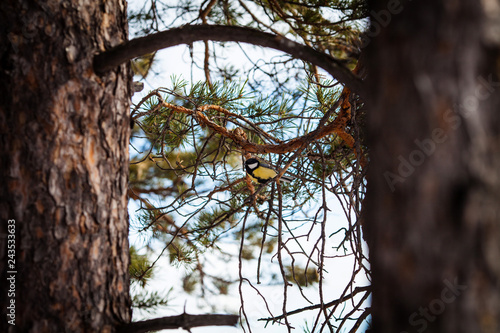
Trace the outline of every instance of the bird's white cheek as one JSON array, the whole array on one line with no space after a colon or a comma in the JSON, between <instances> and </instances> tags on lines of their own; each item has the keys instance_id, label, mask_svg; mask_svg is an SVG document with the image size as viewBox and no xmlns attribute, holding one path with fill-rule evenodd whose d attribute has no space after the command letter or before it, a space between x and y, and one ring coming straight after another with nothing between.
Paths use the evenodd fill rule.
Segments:
<instances>
[{"instance_id":1,"label":"bird's white cheek","mask_svg":"<svg viewBox=\"0 0 500 333\"><path fill-rule=\"evenodd\" d=\"M256 169L258 165L258 163L254 163L252 164L248 164L248 167L251 169Z\"/></svg>"}]
</instances>

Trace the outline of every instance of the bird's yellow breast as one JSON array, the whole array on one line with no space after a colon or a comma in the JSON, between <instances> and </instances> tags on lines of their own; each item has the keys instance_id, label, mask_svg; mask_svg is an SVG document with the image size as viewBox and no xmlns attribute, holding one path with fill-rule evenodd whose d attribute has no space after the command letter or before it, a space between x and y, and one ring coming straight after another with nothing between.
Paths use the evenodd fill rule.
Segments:
<instances>
[{"instance_id":1,"label":"bird's yellow breast","mask_svg":"<svg viewBox=\"0 0 500 333\"><path fill-rule=\"evenodd\" d=\"M260 179L267 180L273 178L278 174L274 170L267 168L260 167L253 171L253 176Z\"/></svg>"}]
</instances>

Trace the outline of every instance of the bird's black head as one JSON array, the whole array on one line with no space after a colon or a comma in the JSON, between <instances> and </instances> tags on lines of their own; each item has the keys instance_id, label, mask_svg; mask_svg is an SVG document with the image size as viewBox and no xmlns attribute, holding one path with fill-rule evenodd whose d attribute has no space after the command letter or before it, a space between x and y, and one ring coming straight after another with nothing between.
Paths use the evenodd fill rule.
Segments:
<instances>
[{"instance_id":1,"label":"bird's black head","mask_svg":"<svg viewBox=\"0 0 500 333\"><path fill-rule=\"evenodd\" d=\"M245 161L245 167L247 171L248 172L249 172L253 170L257 169L260 164L260 163L258 160L254 158L250 158Z\"/></svg>"}]
</instances>

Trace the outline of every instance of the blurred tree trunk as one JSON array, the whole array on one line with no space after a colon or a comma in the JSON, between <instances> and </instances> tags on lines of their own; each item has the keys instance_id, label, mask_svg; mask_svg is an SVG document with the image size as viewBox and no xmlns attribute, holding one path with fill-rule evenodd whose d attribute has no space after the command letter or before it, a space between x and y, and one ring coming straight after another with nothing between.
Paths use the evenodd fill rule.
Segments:
<instances>
[{"instance_id":1,"label":"blurred tree trunk","mask_svg":"<svg viewBox=\"0 0 500 333\"><path fill-rule=\"evenodd\" d=\"M370 165L366 203L366 231L373 273L373 332L500 332L500 111L499 2L470 0L456 1L432 0L410 1L395 1L373 0L372 5L374 20L371 29L367 56L371 94L369 118Z\"/></svg>"},{"instance_id":2,"label":"blurred tree trunk","mask_svg":"<svg viewBox=\"0 0 500 333\"><path fill-rule=\"evenodd\" d=\"M2 318L0 331L14 330L7 322L13 312L6 307L15 299L15 329L24 332L110 332L116 324L130 321L130 309L128 269L128 231L127 198L130 80L129 69L125 64L102 77L95 76L92 67L92 60L95 53L116 45L127 38L126 5L125 0L63 1L1 0L0 5L0 210L2 236L0 253ZM5 246L8 221L15 226L15 263ZM8 293L14 287L15 297Z\"/></svg>"}]
</instances>

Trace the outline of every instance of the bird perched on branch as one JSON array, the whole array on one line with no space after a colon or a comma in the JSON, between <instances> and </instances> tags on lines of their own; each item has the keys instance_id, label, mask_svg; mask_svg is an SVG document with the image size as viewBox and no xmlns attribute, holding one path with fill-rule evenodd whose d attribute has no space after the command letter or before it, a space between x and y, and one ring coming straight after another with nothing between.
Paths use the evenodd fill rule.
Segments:
<instances>
[{"instance_id":1,"label":"bird perched on branch","mask_svg":"<svg viewBox=\"0 0 500 333\"><path fill-rule=\"evenodd\" d=\"M254 181L263 184L271 179L275 178L278 174L278 172L270 166L260 161L255 158L250 158L245 161L245 167L246 171L252 179ZM280 179L281 181L288 182L292 181L294 179L291 177L283 175Z\"/></svg>"}]
</instances>

